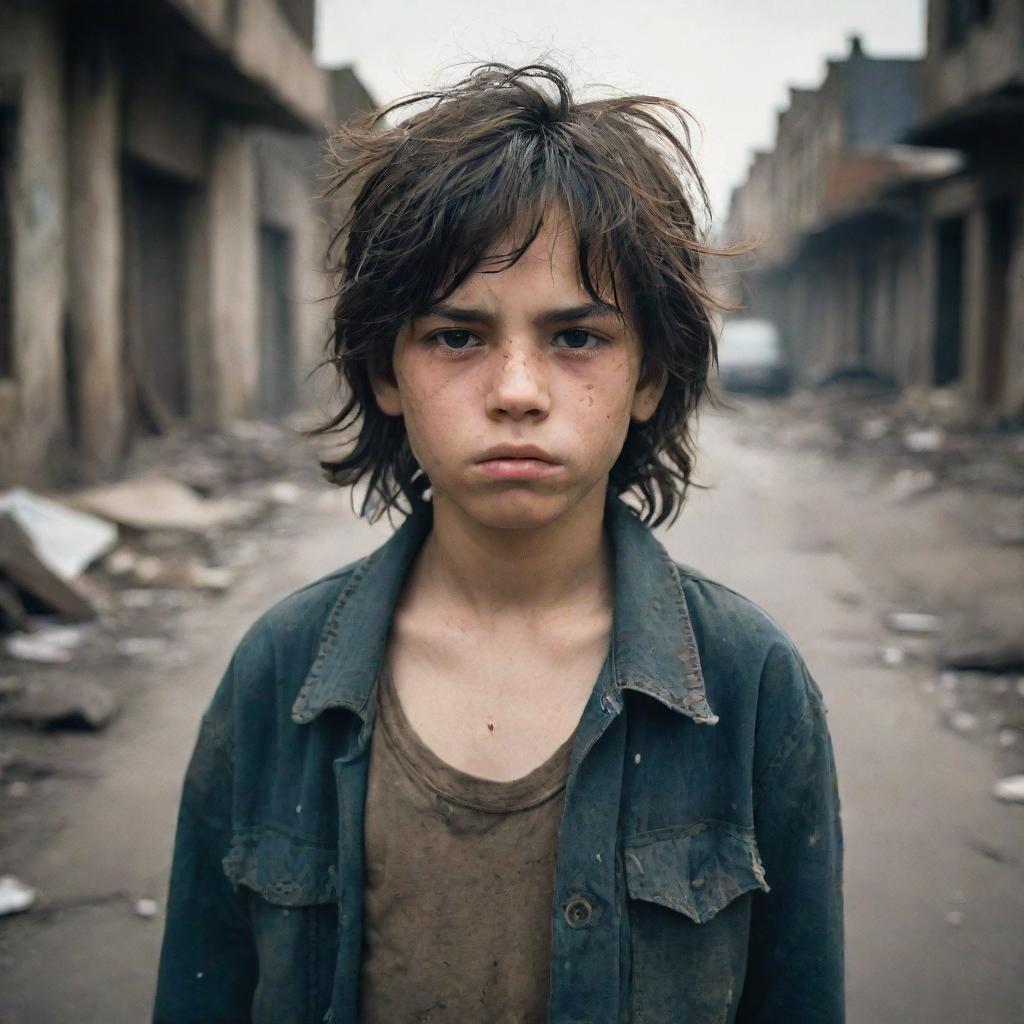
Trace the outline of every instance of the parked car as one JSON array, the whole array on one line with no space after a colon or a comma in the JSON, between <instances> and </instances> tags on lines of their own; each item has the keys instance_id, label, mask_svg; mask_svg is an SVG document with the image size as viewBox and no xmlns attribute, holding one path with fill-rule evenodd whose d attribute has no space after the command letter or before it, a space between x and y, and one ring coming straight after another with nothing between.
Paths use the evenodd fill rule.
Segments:
<instances>
[{"instance_id":1,"label":"parked car","mask_svg":"<svg viewBox=\"0 0 1024 1024\"><path fill-rule=\"evenodd\" d=\"M766 319L734 318L725 321L720 331L718 346L718 376L724 390L738 392L755 392L765 394L781 394L788 390L790 383L790 371L779 332L775 324Z\"/></svg>"}]
</instances>

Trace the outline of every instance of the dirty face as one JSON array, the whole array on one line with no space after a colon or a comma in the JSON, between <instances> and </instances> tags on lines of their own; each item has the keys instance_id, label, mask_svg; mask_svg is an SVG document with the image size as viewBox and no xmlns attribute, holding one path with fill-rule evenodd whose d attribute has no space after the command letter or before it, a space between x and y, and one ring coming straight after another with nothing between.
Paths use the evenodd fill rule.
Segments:
<instances>
[{"instance_id":1,"label":"dirty face","mask_svg":"<svg viewBox=\"0 0 1024 1024\"><path fill-rule=\"evenodd\" d=\"M641 344L625 317L589 296L579 277L576 239L562 217L553 214L518 262L497 272L472 272L453 294L403 327L396 341L392 363L397 384L378 379L374 385L377 402L384 414L403 417L412 451L430 481L435 508L447 501L481 524L508 529L539 527L571 512L587 495L603 497L608 474L623 446L631 418L641 422L653 415L665 381L640 382ZM495 253L509 250L498 243Z\"/></svg>"}]
</instances>

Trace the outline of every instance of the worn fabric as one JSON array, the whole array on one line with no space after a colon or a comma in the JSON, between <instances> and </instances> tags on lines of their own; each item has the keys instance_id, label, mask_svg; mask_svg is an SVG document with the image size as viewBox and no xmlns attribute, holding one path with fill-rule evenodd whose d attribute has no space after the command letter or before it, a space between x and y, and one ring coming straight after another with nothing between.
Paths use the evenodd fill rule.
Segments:
<instances>
[{"instance_id":1,"label":"worn fabric","mask_svg":"<svg viewBox=\"0 0 1024 1024\"><path fill-rule=\"evenodd\" d=\"M554 1024L637 1022L699 1024L837 1024L843 1020L842 840L836 774L821 694L792 644L774 621L747 599L674 560L621 499L609 492L604 518L614 553L614 604L609 673L590 695L574 739L565 793L550 914L551 948L548 1020ZM358 1022L364 897L364 818L370 743L376 717L376 680L385 655L391 619L407 573L432 523L430 505L419 508L378 551L295 592L260 617L241 641L204 717L185 781L178 824L154 1017L157 1022Z\"/></svg>"},{"instance_id":2,"label":"worn fabric","mask_svg":"<svg viewBox=\"0 0 1024 1024\"><path fill-rule=\"evenodd\" d=\"M377 722L371 742L365 821L364 939L360 983L361 1024L462 1024L471 1020L542 1024L546 1018L550 949L550 919L559 823L573 737L528 775L509 783L482 779L452 768L423 744L405 715L387 670L380 677Z\"/></svg>"}]
</instances>

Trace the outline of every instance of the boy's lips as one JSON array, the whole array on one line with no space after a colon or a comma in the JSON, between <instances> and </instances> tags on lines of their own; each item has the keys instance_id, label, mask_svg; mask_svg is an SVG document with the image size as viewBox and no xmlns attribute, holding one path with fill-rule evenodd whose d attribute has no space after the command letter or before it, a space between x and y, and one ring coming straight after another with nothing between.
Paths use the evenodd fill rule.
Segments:
<instances>
[{"instance_id":1,"label":"boy's lips","mask_svg":"<svg viewBox=\"0 0 1024 1024\"><path fill-rule=\"evenodd\" d=\"M539 461L552 464L558 464L558 460L544 450L534 445L516 445L506 444L493 447L484 452L478 461L482 462L497 460L526 459Z\"/></svg>"},{"instance_id":2,"label":"boy's lips","mask_svg":"<svg viewBox=\"0 0 1024 1024\"><path fill-rule=\"evenodd\" d=\"M541 448L531 445L503 445L487 450L476 464L484 474L493 479L507 480L514 479L540 479L548 477L560 471L562 467L555 458Z\"/></svg>"},{"instance_id":3,"label":"boy's lips","mask_svg":"<svg viewBox=\"0 0 1024 1024\"><path fill-rule=\"evenodd\" d=\"M480 461L477 466L484 474L494 479L542 479L561 472L563 467L559 464L532 458L497 458Z\"/></svg>"}]
</instances>

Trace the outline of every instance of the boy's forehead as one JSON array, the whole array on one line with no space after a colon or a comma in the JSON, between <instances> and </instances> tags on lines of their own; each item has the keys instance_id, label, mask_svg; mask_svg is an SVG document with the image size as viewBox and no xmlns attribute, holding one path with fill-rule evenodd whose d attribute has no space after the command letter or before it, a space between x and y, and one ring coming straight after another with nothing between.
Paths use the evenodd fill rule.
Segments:
<instances>
[{"instance_id":1,"label":"boy's forehead","mask_svg":"<svg viewBox=\"0 0 1024 1024\"><path fill-rule=\"evenodd\" d=\"M520 250L524 240L523 235L511 232L491 245L486 256L464 279L448 299L498 300L509 293L515 293L522 300L542 303L555 293L562 300L583 304L593 302L593 296L586 290L580 265L579 241L566 217L562 215L547 216L529 246L511 263L507 254ZM609 283L599 279L595 280L602 301L613 304L614 290Z\"/></svg>"}]
</instances>

